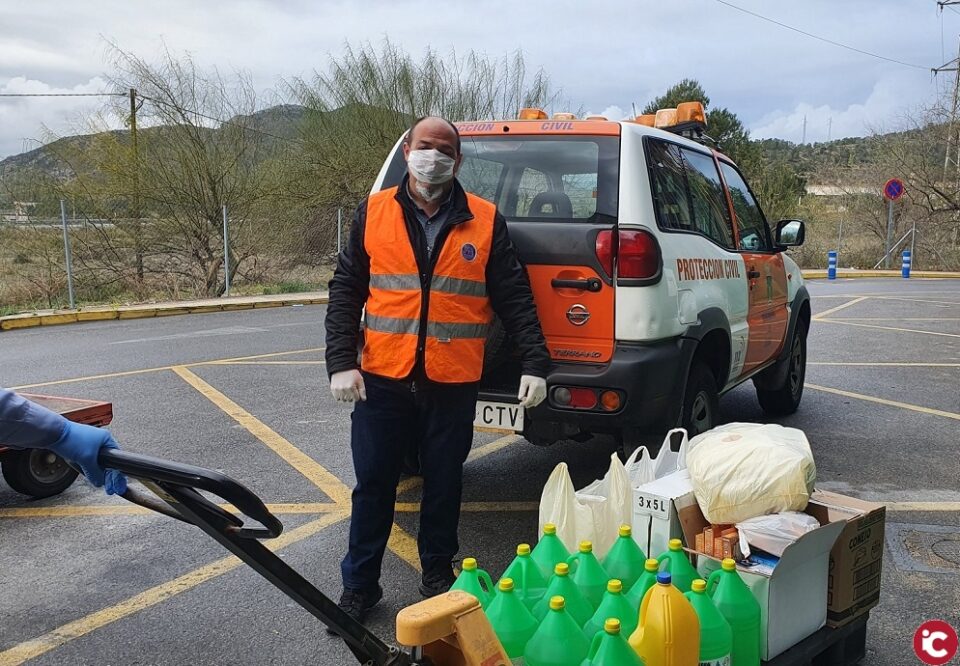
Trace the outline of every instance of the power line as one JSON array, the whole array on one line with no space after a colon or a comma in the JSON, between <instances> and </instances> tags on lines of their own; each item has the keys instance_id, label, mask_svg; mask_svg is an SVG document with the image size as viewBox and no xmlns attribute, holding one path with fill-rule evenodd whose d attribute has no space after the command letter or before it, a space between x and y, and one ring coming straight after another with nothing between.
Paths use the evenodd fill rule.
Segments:
<instances>
[{"instance_id":1,"label":"power line","mask_svg":"<svg viewBox=\"0 0 960 666\"><path fill-rule=\"evenodd\" d=\"M928 67L923 66L898 60L867 51L845 44L808 32L754 12L738 6L724 0L715 0L719 3L739 11L798 33L835 46L875 58L909 67L919 69L928 70Z\"/></svg>"},{"instance_id":2,"label":"power line","mask_svg":"<svg viewBox=\"0 0 960 666\"><path fill-rule=\"evenodd\" d=\"M126 93L0 93L0 97L101 97L126 96Z\"/></svg>"}]
</instances>

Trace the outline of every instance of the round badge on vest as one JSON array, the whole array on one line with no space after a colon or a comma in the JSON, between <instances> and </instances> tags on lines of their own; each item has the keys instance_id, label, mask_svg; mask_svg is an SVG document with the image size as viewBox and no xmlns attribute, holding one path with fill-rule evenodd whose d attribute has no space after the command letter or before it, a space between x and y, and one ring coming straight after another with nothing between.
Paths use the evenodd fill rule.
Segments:
<instances>
[{"instance_id":1,"label":"round badge on vest","mask_svg":"<svg viewBox=\"0 0 960 666\"><path fill-rule=\"evenodd\" d=\"M465 243L461 249L461 253L463 257L466 261L474 261L477 255L477 250L475 246L471 243Z\"/></svg>"}]
</instances>

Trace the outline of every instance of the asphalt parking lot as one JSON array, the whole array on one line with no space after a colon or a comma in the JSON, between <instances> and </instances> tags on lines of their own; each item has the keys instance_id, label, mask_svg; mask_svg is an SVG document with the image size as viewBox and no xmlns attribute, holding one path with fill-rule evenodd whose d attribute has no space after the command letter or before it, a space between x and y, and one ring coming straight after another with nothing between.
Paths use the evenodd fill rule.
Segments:
<instances>
[{"instance_id":1,"label":"asphalt parking lot","mask_svg":"<svg viewBox=\"0 0 960 666\"><path fill-rule=\"evenodd\" d=\"M346 542L352 474L349 453L349 409L335 404L329 396L323 362L323 305L18 330L0 333L0 385L28 391L111 401L115 411L111 430L125 448L224 471L257 492L287 526L274 545L284 560L333 597L339 595L339 564ZM806 391L799 412L779 422L805 430L815 451L819 487L889 504L882 598L869 623L867 663L889 666L915 663L911 640L918 623L935 616L960 625L960 280L843 280L810 282L815 320L811 330ZM58 497L32 502L0 484L0 664L350 664L353 659L338 640L326 636L319 622L196 529L143 511L79 482ZM465 480L460 555L476 557L495 577L506 567L518 542L535 539L539 491L554 465L566 460L580 485L603 474L615 445L602 441L537 448L511 435L477 433ZM392 638L394 613L418 599L416 543L418 479L402 481L394 533L384 565L385 599L370 624L381 637ZM724 397L720 403L725 421L765 420L749 383Z\"/></svg>"}]
</instances>

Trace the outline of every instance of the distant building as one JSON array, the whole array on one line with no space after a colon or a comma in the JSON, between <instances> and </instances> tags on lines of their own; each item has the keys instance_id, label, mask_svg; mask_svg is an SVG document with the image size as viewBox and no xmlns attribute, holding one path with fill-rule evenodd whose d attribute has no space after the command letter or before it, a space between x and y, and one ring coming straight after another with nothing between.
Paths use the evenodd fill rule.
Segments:
<instances>
[{"instance_id":1,"label":"distant building","mask_svg":"<svg viewBox=\"0 0 960 666\"><path fill-rule=\"evenodd\" d=\"M873 187L849 185L839 186L841 185L812 185L808 184L805 189L807 194L815 196L821 196L832 197L849 195L854 194L872 194L881 195L880 190Z\"/></svg>"},{"instance_id":2,"label":"distant building","mask_svg":"<svg viewBox=\"0 0 960 666\"><path fill-rule=\"evenodd\" d=\"M31 212L38 204L35 202L31 202L13 201L13 210L0 211L0 220L7 222L27 222L30 220Z\"/></svg>"}]
</instances>

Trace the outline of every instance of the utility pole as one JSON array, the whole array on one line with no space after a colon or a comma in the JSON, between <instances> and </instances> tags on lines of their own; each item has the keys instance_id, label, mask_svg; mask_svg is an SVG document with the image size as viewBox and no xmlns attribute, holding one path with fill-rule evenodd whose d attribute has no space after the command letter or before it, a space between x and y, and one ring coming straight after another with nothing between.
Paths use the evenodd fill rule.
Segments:
<instances>
[{"instance_id":1,"label":"utility pole","mask_svg":"<svg viewBox=\"0 0 960 666\"><path fill-rule=\"evenodd\" d=\"M831 116L828 121L828 136L827 140L829 143L832 139L832 116Z\"/></svg>"},{"instance_id":2,"label":"utility pole","mask_svg":"<svg viewBox=\"0 0 960 666\"><path fill-rule=\"evenodd\" d=\"M802 138L801 144L804 145L806 144L806 139L807 121L807 117L808 116L804 115L803 123Z\"/></svg>"},{"instance_id":3,"label":"utility pole","mask_svg":"<svg viewBox=\"0 0 960 666\"><path fill-rule=\"evenodd\" d=\"M960 108L960 44L958 44L958 57L931 71L935 75L941 72L955 72L955 78L948 127L943 174L943 184L950 183L955 197L960 191L960 136L958 136L957 119L958 108ZM960 229L960 219L955 212L954 219L955 228L954 233L955 240ZM960 0L937 2L941 9L945 6L956 4L960 4ZM951 175L951 165L954 169Z\"/></svg>"},{"instance_id":4,"label":"utility pole","mask_svg":"<svg viewBox=\"0 0 960 666\"><path fill-rule=\"evenodd\" d=\"M144 274L142 229L139 172L139 160L137 122L136 114L138 109L136 88L129 88L130 112L130 130L133 159L133 179L132 214L135 233L134 239L137 280L138 285L143 286Z\"/></svg>"}]
</instances>

